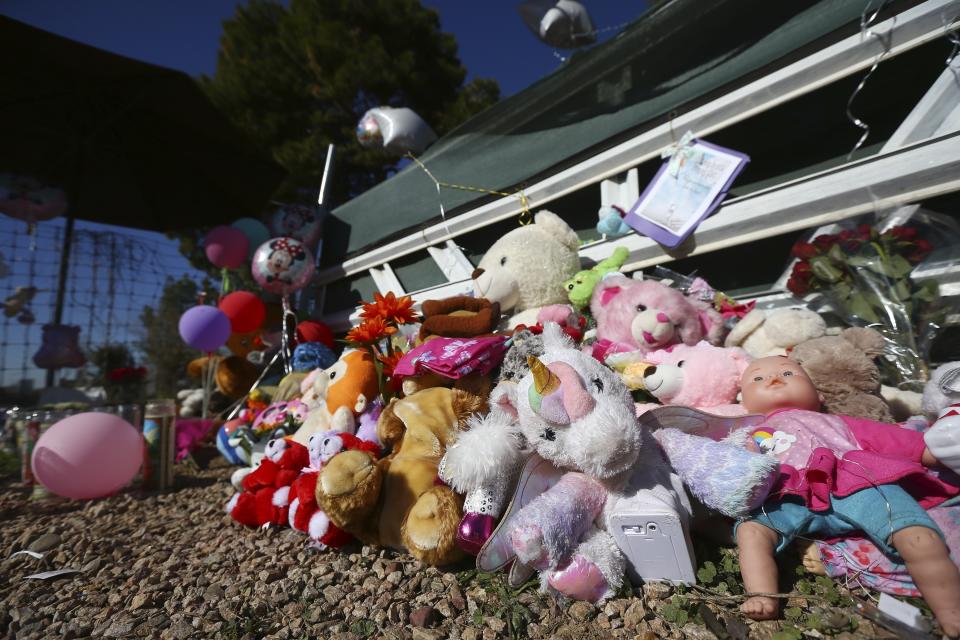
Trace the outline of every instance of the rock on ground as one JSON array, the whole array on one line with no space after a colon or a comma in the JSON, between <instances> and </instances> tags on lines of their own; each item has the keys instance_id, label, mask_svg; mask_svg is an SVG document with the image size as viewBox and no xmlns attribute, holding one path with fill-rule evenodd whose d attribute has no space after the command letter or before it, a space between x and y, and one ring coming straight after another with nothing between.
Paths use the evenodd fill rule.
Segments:
<instances>
[{"instance_id":1,"label":"rock on ground","mask_svg":"<svg viewBox=\"0 0 960 640\"><path fill-rule=\"evenodd\" d=\"M305 537L288 529L249 530L226 517L222 507L233 492L228 479L232 468L223 467L182 473L175 492L146 496L127 493L92 502L30 501L30 490L7 479L0 486L0 634L20 640L32 638L289 638L317 637L343 639L367 638L484 640L513 637L589 639L596 638L709 638L713 633L692 621L670 622L658 613L671 588L653 584L597 606L560 600L538 592L534 583L512 591L501 575L477 574L468 562L441 569L425 566L402 553L357 544L335 553L308 549ZM24 577L43 570L75 568L82 572L50 580L31 580ZM894 637L862 620L857 631L845 637ZM750 624L751 636L770 637L785 623ZM11 553L28 548L45 552L42 560ZM732 604L724 612L741 620Z\"/></svg>"}]
</instances>

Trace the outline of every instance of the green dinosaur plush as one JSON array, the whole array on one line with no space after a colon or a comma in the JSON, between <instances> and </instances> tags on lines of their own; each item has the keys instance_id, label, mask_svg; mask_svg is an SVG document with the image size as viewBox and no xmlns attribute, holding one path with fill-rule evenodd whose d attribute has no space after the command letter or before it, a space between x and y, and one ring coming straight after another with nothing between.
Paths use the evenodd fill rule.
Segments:
<instances>
[{"instance_id":1,"label":"green dinosaur plush","mask_svg":"<svg viewBox=\"0 0 960 640\"><path fill-rule=\"evenodd\" d=\"M567 291L570 302L578 308L583 308L589 304L594 288L607 273L619 271L620 267L626 262L629 252L626 248L621 246L614 249L611 256L595 265L592 269L580 271L564 282L564 287Z\"/></svg>"}]
</instances>

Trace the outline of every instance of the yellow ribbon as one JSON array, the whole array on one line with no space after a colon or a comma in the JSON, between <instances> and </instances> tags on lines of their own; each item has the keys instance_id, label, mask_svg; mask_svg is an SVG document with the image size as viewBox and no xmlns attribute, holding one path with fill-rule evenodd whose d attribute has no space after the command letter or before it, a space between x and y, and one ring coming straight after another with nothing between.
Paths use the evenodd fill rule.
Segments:
<instances>
[{"instance_id":1,"label":"yellow ribbon","mask_svg":"<svg viewBox=\"0 0 960 640\"><path fill-rule=\"evenodd\" d=\"M498 191L474 186L453 184L438 180L425 165L416 157L412 153L408 152L406 156L418 165L436 185L440 204L441 219L446 223L445 211L440 193L442 188L447 188L479 193L509 197L516 196L519 198L522 210L519 217L519 224L522 226L532 222L531 214L529 208L529 201L522 188L512 193Z\"/></svg>"}]
</instances>

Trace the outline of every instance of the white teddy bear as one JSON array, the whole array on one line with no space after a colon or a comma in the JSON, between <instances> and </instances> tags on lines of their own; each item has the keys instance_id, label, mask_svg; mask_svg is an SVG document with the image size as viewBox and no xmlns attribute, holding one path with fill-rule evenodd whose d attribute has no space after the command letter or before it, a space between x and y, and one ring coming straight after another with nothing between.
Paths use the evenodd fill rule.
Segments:
<instances>
[{"instance_id":1,"label":"white teddy bear","mask_svg":"<svg viewBox=\"0 0 960 640\"><path fill-rule=\"evenodd\" d=\"M203 389L184 389L177 392L177 401L180 407L179 414L180 417L200 417L202 410L204 391Z\"/></svg>"},{"instance_id":2,"label":"white teddy bear","mask_svg":"<svg viewBox=\"0 0 960 640\"><path fill-rule=\"evenodd\" d=\"M753 309L735 325L725 340L724 346L729 347L739 346L756 358L777 355L786 355L788 349L808 340L826 335L827 330L826 323L820 315L808 309L783 309L771 311Z\"/></svg>"},{"instance_id":3,"label":"white teddy bear","mask_svg":"<svg viewBox=\"0 0 960 640\"><path fill-rule=\"evenodd\" d=\"M532 224L521 226L505 234L490 247L472 275L475 295L499 303L503 312L513 311L514 315L508 320L505 328L513 328L519 324L536 325L539 308L547 305L567 302L567 293L562 283L580 271L579 238L573 229L556 214L545 210L537 213Z\"/></svg>"}]
</instances>

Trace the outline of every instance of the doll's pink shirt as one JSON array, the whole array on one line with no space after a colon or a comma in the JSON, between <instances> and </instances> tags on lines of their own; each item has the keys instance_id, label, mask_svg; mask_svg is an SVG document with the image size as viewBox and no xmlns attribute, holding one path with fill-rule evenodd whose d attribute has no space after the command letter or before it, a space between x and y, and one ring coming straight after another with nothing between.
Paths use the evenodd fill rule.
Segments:
<instances>
[{"instance_id":1,"label":"doll's pink shirt","mask_svg":"<svg viewBox=\"0 0 960 640\"><path fill-rule=\"evenodd\" d=\"M941 480L922 465L921 459L926 446L921 433L897 426L854 417L840 416L798 409L781 409L770 413L762 424L751 430L751 435L763 451L775 457L780 463L781 475L770 496L798 495L812 511L821 511L829 508L831 495L842 497L874 485L899 483L926 509L960 493L960 489Z\"/></svg>"}]
</instances>

